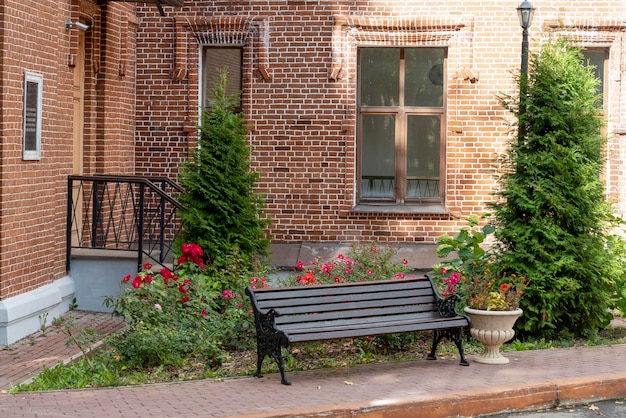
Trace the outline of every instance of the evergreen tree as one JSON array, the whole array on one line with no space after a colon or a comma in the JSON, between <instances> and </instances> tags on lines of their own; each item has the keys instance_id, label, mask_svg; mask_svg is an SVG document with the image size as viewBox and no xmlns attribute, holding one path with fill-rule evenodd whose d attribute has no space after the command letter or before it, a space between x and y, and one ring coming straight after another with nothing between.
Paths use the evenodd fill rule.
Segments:
<instances>
[{"instance_id":1,"label":"evergreen tree","mask_svg":"<svg viewBox=\"0 0 626 418\"><path fill-rule=\"evenodd\" d=\"M266 255L269 240L264 233L268 222L264 217L264 200L253 190L259 174L252 171L250 165L251 152L246 140L246 126L242 115L233 111L239 102L238 95L226 96L226 88L228 81L226 72L222 72L219 80L214 86L209 109L204 109L201 120L198 148L192 151L192 158L181 167L179 181L184 190L180 197L180 202L187 208L179 213L184 226L184 233L177 238L178 245L186 242L199 244L208 258L209 264L216 269L225 268L234 262L233 257L243 268L252 267L255 257Z\"/></svg>"},{"instance_id":2,"label":"evergreen tree","mask_svg":"<svg viewBox=\"0 0 626 418\"><path fill-rule=\"evenodd\" d=\"M613 302L613 282L615 274L610 254L606 250L605 228L610 211L609 205L605 202L603 184L600 177L603 161L602 121L597 106L597 80L589 67L584 65L581 51L562 40L544 45L538 53L531 56L526 95L520 98L508 96L502 98L502 104L517 117L519 127L525 127L503 159L504 171L500 178L499 199L490 205L495 215L502 264L511 272L524 275L529 282L521 306L525 312L517 323L522 335L553 337L561 333L590 336L610 320L609 308ZM525 81L520 76L517 80L519 86Z\"/></svg>"}]
</instances>

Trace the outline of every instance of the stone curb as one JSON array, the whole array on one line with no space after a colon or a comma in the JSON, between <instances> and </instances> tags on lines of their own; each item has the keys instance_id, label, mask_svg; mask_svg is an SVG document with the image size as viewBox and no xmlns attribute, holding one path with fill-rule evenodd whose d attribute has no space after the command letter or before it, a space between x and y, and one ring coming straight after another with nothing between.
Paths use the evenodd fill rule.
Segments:
<instances>
[{"instance_id":1,"label":"stone curb","mask_svg":"<svg viewBox=\"0 0 626 418\"><path fill-rule=\"evenodd\" d=\"M551 408L562 405L570 405L587 402L626 397L626 374L613 374L563 380L556 380L535 384L522 388L507 386L494 389L471 391L450 395L440 395L400 399L383 403L349 403L328 408L294 410L239 416L241 418L310 418L316 417L333 418L351 418L356 417L379 418L404 418L425 417L434 418L467 417L483 414Z\"/></svg>"}]
</instances>

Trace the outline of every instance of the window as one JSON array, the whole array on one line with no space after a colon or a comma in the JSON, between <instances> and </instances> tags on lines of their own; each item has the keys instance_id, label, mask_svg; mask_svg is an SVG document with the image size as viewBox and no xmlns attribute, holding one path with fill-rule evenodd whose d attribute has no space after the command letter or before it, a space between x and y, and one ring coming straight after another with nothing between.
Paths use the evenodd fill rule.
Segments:
<instances>
[{"instance_id":1,"label":"window","mask_svg":"<svg viewBox=\"0 0 626 418\"><path fill-rule=\"evenodd\" d=\"M445 102L444 90L446 49L442 48L405 48L368 47L359 49L359 96L358 100L359 122L359 203L417 204L422 203L443 203L442 173L444 169L443 149L444 143L443 135Z\"/></svg>"},{"instance_id":2,"label":"window","mask_svg":"<svg viewBox=\"0 0 626 418\"><path fill-rule=\"evenodd\" d=\"M584 58L586 64L594 67L593 71L596 77L599 79L600 83L597 89L597 94L601 96L598 101L598 107L604 110L606 99L605 78L608 59L608 51L595 49L586 49L582 51Z\"/></svg>"},{"instance_id":3,"label":"window","mask_svg":"<svg viewBox=\"0 0 626 418\"><path fill-rule=\"evenodd\" d=\"M229 95L240 93L242 89L242 47L226 47L204 46L202 53L202 103L205 108L210 108L209 103L212 99L211 95L213 90L214 84L219 81L222 70L226 70L229 82L226 93L228 97ZM237 111L241 111L240 105L237 109Z\"/></svg>"},{"instance_id":4,"label":"window","mask_svg":"<svg viewBox=\"0 0 626 418\"><path fill-rule=\"evenodd\" d=\"M36 160L40 159L41 147L42 113L42 105L43 77L40 75L26 72L24 83L23 118L23 160Z\"/></svg>"}]
</instances>

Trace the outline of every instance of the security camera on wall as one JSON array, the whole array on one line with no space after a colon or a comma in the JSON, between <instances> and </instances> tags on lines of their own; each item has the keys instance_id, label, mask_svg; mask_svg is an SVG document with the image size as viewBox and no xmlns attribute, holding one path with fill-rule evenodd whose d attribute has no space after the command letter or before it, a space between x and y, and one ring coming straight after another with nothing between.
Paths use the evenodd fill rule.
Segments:
<instances>
[{"instance_id":1,"label":"security camera on wall","mask_svg":"<svg viewBox=\"0 0 626 418\"><path fill-rule=\"evenodd\" d=\"M65 24L65 29L69 31L71 29L75 27L80 30L85 31L89 30L89 25L86 24L81 22L74 22L66 21Z\"/></svg>"}]
</instances>

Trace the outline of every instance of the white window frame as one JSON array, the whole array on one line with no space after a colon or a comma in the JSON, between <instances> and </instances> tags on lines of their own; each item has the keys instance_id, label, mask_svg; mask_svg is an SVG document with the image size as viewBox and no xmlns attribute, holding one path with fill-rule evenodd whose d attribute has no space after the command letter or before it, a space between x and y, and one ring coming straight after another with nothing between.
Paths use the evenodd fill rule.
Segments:
<instances>
[{"instance_id":1,"label":"white window frame","mask_svg":"<svg viewBox=\"0 0 626 418\"><path fill-rule=\"evenodd\" d=\"M24 79L23 114L23 127L22 138L23 160L39 160L41 156L42 117L43 75L29 72L24 72ZM30 83L35 83L36 95L36 103L34 107L27 107L30 92L29 87ZM32 140L27 141L27 134L33 132L34 128L34 145Z\"/></svg>"}]
</instances>

